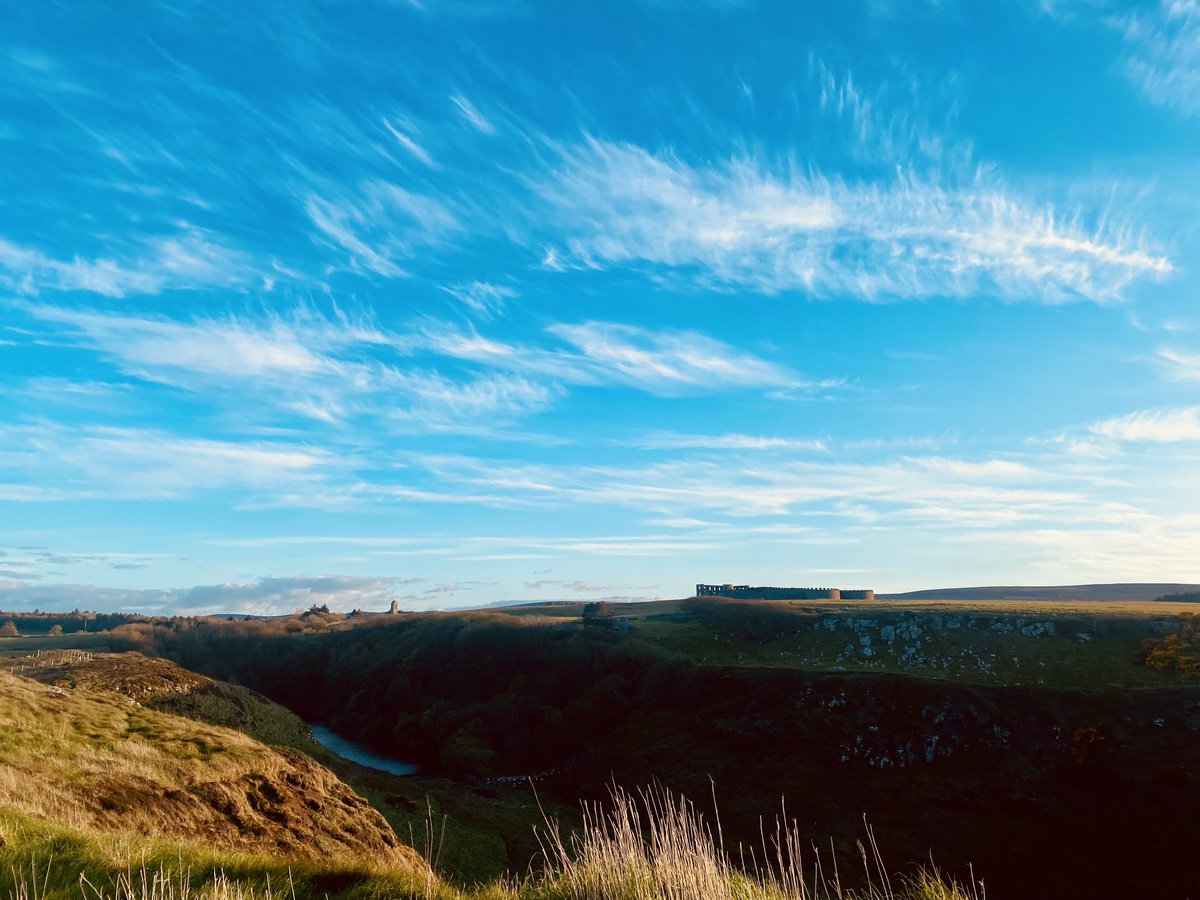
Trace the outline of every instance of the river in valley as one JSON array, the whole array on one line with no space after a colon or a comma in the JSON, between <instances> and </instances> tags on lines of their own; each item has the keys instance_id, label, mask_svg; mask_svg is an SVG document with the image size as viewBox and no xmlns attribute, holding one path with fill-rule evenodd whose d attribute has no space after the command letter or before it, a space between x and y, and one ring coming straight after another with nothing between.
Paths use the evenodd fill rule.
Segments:
<instances>
[{"instance_id":1,"label":"river in valley","mask_svg":"<svg viewBox=\"0 0 1200 900\"><path fill-rule=\"evenodd\" d=\"M368 746L345 738L331 731L326 726L309 721L308 725L315 740L333 753L358 764L401 776L415 775L420 771L420 767L416 764L383 754Z\"/></svg>"}]
</instances>

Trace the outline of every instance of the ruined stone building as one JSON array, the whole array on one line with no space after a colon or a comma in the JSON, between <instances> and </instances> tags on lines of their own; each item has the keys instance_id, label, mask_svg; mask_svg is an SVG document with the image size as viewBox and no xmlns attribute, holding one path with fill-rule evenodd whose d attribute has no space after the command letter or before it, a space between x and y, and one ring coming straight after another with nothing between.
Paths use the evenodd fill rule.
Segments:
<instances>
[{"instance_id":1,"label":"ruined stone building","mask_svg":"<svg viewBox=\"0 0 1200 900\"><path fill-rule=\"evenodd\" d=\"M725 585L696 584L696 596L709 597L721 597L741 599L786 600L820 599L841 600L874 600L874 589L811 588L758 586L723 584Z\"/></svg>"}]
</instances>

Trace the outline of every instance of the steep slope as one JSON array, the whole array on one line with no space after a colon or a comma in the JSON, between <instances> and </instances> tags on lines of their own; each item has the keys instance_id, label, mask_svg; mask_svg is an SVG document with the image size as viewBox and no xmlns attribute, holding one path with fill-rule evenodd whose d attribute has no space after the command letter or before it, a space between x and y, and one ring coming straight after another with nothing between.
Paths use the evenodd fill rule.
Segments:
<instances>
[{"instance_id":1,"label":"steep slope","mask_svg":"<svg viewBox=\"0 0 1200 900\"><path fill-rule=\"evenodd\" d=\"M401 842L380 815L332 773L299 751L265 745L243 733L147 708L142 702L169 692L184 693L204 686L205 678L128 653L126 660L107 660L89 670L83 658L76 678L64 673L57 679L71 686L41 683L11 672L0 673L0 804L78 827L200 841L217 848L316 859L365 857L379 864L417 868L425 866L416 853Z\"/></svg>"},{"instance_id":2,"label":"steep slope","mask_svg":"<svg viewBox=\"0 0 1200 900\"><path fill-rule=\"evenodd\" d=\"M332 758L313 738L305 722L291 711L248 688L209 678L160 658L148 657L136 652L114 653L67 650L49 650L30 656L0 659L0 667L44 683L75 690L121 694L142 706L241 731L265 743L297 749L325 763Z\"/></svg>"}]
</instances>

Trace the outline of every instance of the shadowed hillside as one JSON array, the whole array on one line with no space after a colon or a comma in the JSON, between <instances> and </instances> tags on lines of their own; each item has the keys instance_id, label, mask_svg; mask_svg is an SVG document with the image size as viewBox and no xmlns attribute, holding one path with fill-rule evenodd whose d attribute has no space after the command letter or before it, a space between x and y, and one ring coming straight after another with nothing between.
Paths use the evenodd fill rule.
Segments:
<instances>
[{"instance_id":1,"label":"shadowed hillside","mask_svg":"<svg viewBox=\"0 0 1200 900\"><path fill-rule=\"evenodd\" d=\"M148 710L143 704L224 687L237 699L239 690L140 654L55 653L10 662L0 681L0 839L0 891L13 900L205 900L380 900L660 900L805 900L836 896L845 900L970 900L979 896L973 886L964 888L924 868L891 883L867 831L873 854L863 874L866 890L843 890L836 876L827 881L796 822L779 821L747 859L746 848L726 849L719 824L691 803L658 787L634 794L612 789L605 804L585 808L582 829L562 828L550 818L540 821L541 858L536 871L461 889L442 880L411 851L400 845L372 809L317 765L292 752L269 748L233 732ZM436 860L445 833L426 832L426 851ZM271 705L258 697L260 712Z\"/></svg>"},{"instance_id":2,"label":"shadowed hillside","mask_svg":"<svg viewBox=\"0 0 1200 900\"><path fill-rule=\"evenodd\" d=\"M1154 604L1156 615L1110 607L1017 608L830 608L775 603L690 601L652 606L640 617L629 607L616 608L627 629L524 609L519 614L415 615L368 622L361 627L290 631L288 623L176 623L112 636L256 688L312 719L487 791L535 776L542 797L604 799L608 785L658 782L695 798L717 794L728 838L753 842L762 812L785 798L814 838L828 836L850 853L865 813L878 828L885 858L914 862L934 857L963 878L970 862L987 875L990 896L1021 896L1032 878L1049 896L1086 898L1144 889L1149 878L1158 896L1188 897L1199 885L1193 873L1174 864L1200 828L1200 689L1182 669L1152 669L1143 645L1178 631L1182 620L1163 604Z\"/></svg>"}]
</instances>

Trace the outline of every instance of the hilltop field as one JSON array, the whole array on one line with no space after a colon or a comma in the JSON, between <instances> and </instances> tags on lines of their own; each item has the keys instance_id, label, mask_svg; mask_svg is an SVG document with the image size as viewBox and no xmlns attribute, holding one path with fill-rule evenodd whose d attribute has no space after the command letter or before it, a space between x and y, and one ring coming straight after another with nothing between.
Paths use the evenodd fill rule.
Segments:
<instances>
[{"instance_id":1,"label":"hilltop field","mask_svg":"<svg viewBox=\"0 0 1200 900\"><path fill-rule=\"evenodd\" d=\"M718 805L726 842L760 844L762 816L784 809L803 835L853 859L866 815L893 870L912 874L931 859L963 883L982 875L990 897L1048 897L1195 896L1200 879L1184 861L1200 825L1200 650L1193 604L1146 601L917 600L766 602L692 598L643 604L541 604L465 613L348 616L319 609L274 620L181 619L132 621L78 638L114 651L55 669L54 653L8 659L13 678L33 677L70 691L115 690L146 708L236 729L271 746L308 754L379 811L391 833L420 846L431 813L442 833L435 866L440 885L458 890L536 868L545 858L535 830L548 816L578 829L578 800L606 803L613 785L659 785L692 798L711 820ZM324 722L337 732L424 767L418 777L399 778L342 761L312 743L302 720ZM26 654L70 636L4 638L0 653ZM176 665L167 681L188 689L154 690L168 659Z\"/></svg>"},{"instance_id":2,"label":"hilltop field","mask_svg":"<svg viewBox=\"0 0 1200 900\"><path fill-rule=\"evenodd\" d=\"M1195 603L1131 599L1100 600L1056 599L942 599L851 601L764 601L694 598L643 603L607 604L606 617L628 621L630 635L685 656L698 665L791 668L812 671L857 671L902 673L940 680L997 684L1035 684L1092 689L1104 686L1152 686L1178 683L1175 673L1138 664L1136 658L1142 643L1178 630L1183 619L1200 611ZM532 604L502 609L496 613L547 626L581 617L583 604Z\"/></svg>"}]
</instances>

